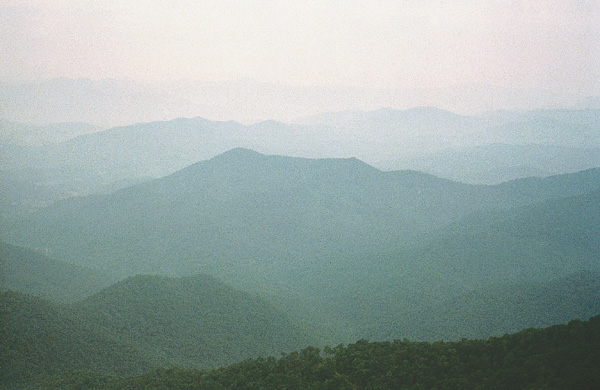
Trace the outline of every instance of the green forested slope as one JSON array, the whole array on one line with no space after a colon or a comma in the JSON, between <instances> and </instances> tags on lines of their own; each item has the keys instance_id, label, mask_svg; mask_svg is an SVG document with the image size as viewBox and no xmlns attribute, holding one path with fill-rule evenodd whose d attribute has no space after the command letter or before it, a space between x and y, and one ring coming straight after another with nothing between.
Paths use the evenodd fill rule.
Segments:
<instances>
[{"instance_id":1,"label":"green forested slope","mask_svg":"<svg viewBox=\"0 0 600 390\"><path fill-rule=\"evenodd\" d=\"M285 316L258 298L232 289L216 279L203 275L176 279L154 276L138 276L126 279L72 306L75 314L97 329L117 335L119 340L130 343L153 356L160 356L174 365L190 367L214 367L260 355L275 354L300 348L310 343L311 339Z\"/></svg>"},{"instance_id":2,"label":"green forested slope","mask_svg":"<svg viewBox=\"0 0 600 390\"><path fill-rule=\"evenodd\" d=\"M111 286L84 300L70 305L58 305L29 295L8 291L0 295L0 341L1 368L0 386L14 386L58 374L80 370L115 375L131 375L159 367L177 366L199 368L217 367L260 355L277 355L304 347L313 341L285 316L258 298L235 290L210 277L200 275L180 279L152 276L139 276L130 278Z\"/></svg>"},{"instance_id":3,"label":"green forested slope","mask_svg":"<svg viewBox=\"0 0 600 390\"><path fill-rule=\"evenodd\" d=\"M564 275L584 269L600 270L600 191L595 190L578 196L541 201L536 204L506 210L475 214L445 228L441 234L431 239L428 244L411 255L412 260L458 284L484 285L490 282L524 280L547 280L553 277Z\"/></svg>"},{"instance_id":4,"label":"green forested slope","mask_svg":"<svg viewBox=\"0 0 600 390\"><path fill-rule=\"evenodd\" d=\"M368 264L349 282L328 290L330 311L340 317L340 323L353 324L354 337L389 339L406 336L420 340L453 339L465 337L486 337L530 326L544 326L574 318L588 318L599 307L600 235L600 193L596 191L585 195L551 200L534 205L472 216L443 229L439 235L431 238L427 245L378 257L369 258ZM485 324L479 324L481 318L486 318Z\"/></svg>"},{"instance_id":5,"label":"green forested slope","mask_svg":"<svg viewBox=\"0 0 600 390\"><path fill-rule=\"evenodd\" d=\"M328 322L333 323L340 341L359 338L388 339L407 337L417 340L458 339L465 337L487 337L531 326L545 326L575 318L586 318L595 313L600 301L598 293L600 264L600 193L596 191L584 195L550 200L527 206L478 214L441 229L439 235L432 235L427 245L371 256L361 253L345 259L345 266L334 263L319 268L320 274L298 288L302 298L285 303L292 307L308 300L307 308L298 307L294 310L309 312L306 317L318 320L325 311ZM485 324L479 324L481 318L486 318Z\"/></svg>"},{"instance_id":6,"label":"green forested slope","mask_svg":"<svg viewBox=\"0 0 600 390\"><path fill-rule=\"evenodd\" d=\"M312 347L277 358L259 358L212 371L199 371L175 369L159 370L149 374L125 379L117 379L87 374L75 374L64 376L46 384L46 388L75 389L84 386L93 389L209 389L213 390L236 389L340 389L508 389L596 389L600 379L600 318L596 316L586 322L576 321L544 329L527 329L516 334L480 341L463 340L458 342L417 343L408 341L380 342L368 342L363 340L353 344L320 350Z\"/></svg>"},{"instance_id":7,"label":"green forested slope","mask_svg":"<svg viewBox=\"0 0 600 390\"><path fill-rule=\"evenodd\" d=\"M432 223L446 223L472 209L477 202L463 202L465 186L414 172L386 174L355 159L314 160L262 155L239 149L189 167L172 175L108 195L71 199L35 213L5 232L9 242L50 249L61 259L120 270L128 274L143 272L182 273L211 271L217 275L255 280L257 276L276 273L275 278L294 273L298 263L333 254L351 253L361 248L379 248L395 243L405 243L431 228Z\"/></svg>"},{"instance_id":8,"label":"green forested slope","mask_svg":"<svg viewBox=\"0 0 600 390\"><path fill-rule=\"evenodd\" d=\"M239 285L289 282L315 276L319 268L334 262L338 267L357 254L367 258L414 244L472 212L500 208L504 209L556 198L585 194L600 188L600 169L543 179L525 179L498 186L469 186L415 172L382 172L355 159L332 159L316 160L263 155L247 150L237 149L184 169L170 176L125 189L109 195L71 199L42 210L7 228L3 235L8 242L30 247L48 248L59 258L76 263L118 270L124 274L147 273L187 274L200 272L213 274Z\"/></svg>"},{"instance_id":9,"label":"green forested slope","mask_svg":"<svg viewBox=\"0 0 600 390\"><path fill-rule=\"evenodd\" d=\"M115 277L104 271L100 271L55 260L31 250L0 242L0 290L11 290L30 294L59 303L65 303L77 301L98 291L116 281Z\"/></svg>"},{"instance_id":10,"label":"green forested slope","mask_svg":"<svg viewBox=\"0 0 600 390\"><path fill-rule=\"evenodd\" d=\"M380 323L397 312L421 318L431 304L469 291L485 289L494 284L539 283L584 270L599 270L600 169L540 179L529 178L493 186L468 186L416 172L382 172L355 159L330 159L318 160L264 155L248 150L236 149L158 180L149 181L105 196L74 198L43 209L2 232L14 242L49 250L60 259L108 268L125 275L147 272L174 275L209 273L238 288L255 291L268 297L289 315L327 332L329 342L349 341L372 334L386 338L403 337L398 321ZM432 334L426 338L440 338L442 334Z\"/></svg>"},{"instance_id":11,"label":"green forested slope","mask_svg":"<svg viewBox=\"0 0 600 390\"><path fill-rule=\"evenodd\" d=\"M392 339L401 335L412 340L458 340L462 338L486 338L516 331L529 327L546 327L554 324L565 323L573 319L587 319L600 312L600 272L583 271L544 282L532 283L505 283L459 292L447 290L447 296L429 297L417 303L406 300L401 293L389 295L387 302L368 310L367 305L374 302L362 302L356 311L357 317L368 316L363 322L365 326L360 332L364 337L375 340ZM394 302L394 296L398 297L398 302Z\"/></svg>"},{"instance_id":12,"label":"green forested slope","mask_svg":"<svg viewBox=\"0 0 600 390\"><path fill-rule=\"evenodd\" d=\"M101 331L75 316L64 307L24 294L8 291L0 294L0 368L0 386L14 386L51 375L77 370L87 370L110 374L130 375L163 366L165 362L153 361L130 345L117 341L111 334Z\"/></svg>"}]
</instances>

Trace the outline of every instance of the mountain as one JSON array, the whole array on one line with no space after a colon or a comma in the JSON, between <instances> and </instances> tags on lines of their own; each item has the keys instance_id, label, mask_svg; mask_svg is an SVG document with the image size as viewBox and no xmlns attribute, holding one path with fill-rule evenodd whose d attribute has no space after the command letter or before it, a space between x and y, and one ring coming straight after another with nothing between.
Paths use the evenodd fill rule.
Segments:
<instances>
[{"instance_id":1,"label":"mountain","mask_svg":"<svg viewBox=\"0 0 600 390\"><path fill-rule=\"evenodd\" d=\"M508 208L550 199L576 195L600 188L600 169L542 179L525 179L496 186L469 186L415 172L382 172L356 159L306 159L264 155L244 149L236 149L209 160L198 163L161 179L145 182L107 195L76 198L66 200L31 215L5 233L5 241L30 247L47 248L59 258L76 263L108 268L126 272L180 272L199 271L222 272L226 263L238 269L253 268L252 274L262 274L256 269L264 267L281 275L298 272L299 268L333 255L338 261L349 255L384 251L411 243L470 213L491 208Z\"/></svg>"},{"instance_id":2,"label":"mountain","mask_svg":"<svg viewBox=\"0 0 600 390\"><path fill-rule=\"evenodd\" d=\"M370 321L365 321L370 327L362 330L364 337L377 340L390 339L400 336L413 340L458 340L464 338L479 339L511 333L527 328L534 327L539 328L567 322L576 319L586 320L600 312L600 272L587 270L542 282L498 283L457 293L448 288L445 295L403 306L399 304L393 305L394 294L390 294L387 310L372 310ZM368 310L366 303L355 310Z\"/></svg>"},{"instance_id":3,"label":"mountain","mask_svg":"<svg viewBox=\"0 0 600 390\"><path fill-rule=\"evenodd\" d=\"M600 192L596 190L578 196L553 199L509 209L477 212L460 219L431 235L427 241L419 245L375 258L372 263L388 273L373 273L374 277L362 276L362 284L370 286L376 296L388 297L390 301L382 300L384 306L395 300L418 306L420 300L437 299L463 291L489 289L495 285L540 283L581 271L600 271L600 233ZM518 186L520 181L502 184L496 187ZM565 179L571 175L539 180L543 181ZM547 194L538 188L540 198Z\"/></svg>"},{"instance_id":4,"label":"mountain","mask_svg":"<svg viewBox=\"0 0 600 390\"><path fill-rule=\"evenodd\" d=\"M161 366L131 346L117 342L112 336L94 329L88 324L72 315L68 309L29 295L8 291L0 293L0 363L0 386L23 388L26 383L34 382L46 377L71 371L88 370L106 374L129 375L148 371Z\"/></svg>"},{"instance_id":5,"label":"mountain","mask_svg":"<svg viewBox=\"0 0 600 390\"><path fill-rule=\"evenodd\" d=\"M460 182L475 184L494 184L532 176L543 177L580 171L592 168L600 167L600 148L578 148L535 144L525 145L492 144L480 146L463 148L450 148L428 155L412 159L398 160L380 164L388 170L401 169L411 169L426 172L441 177Z\"/></svg>"},{"instance_id":6,"label":"mountain","mask_svg":"<svg viewBox=\"0 0 600 390\"><path fill-rule=\"evenodd\" d=\"M25 146L39 146L62 142L80 135L92 133L103 130L99 127L85 123L75 122L54 123L45 125L35 125L19 123L0 119L0 144L7 144Z\"/></svg>"},{"instance_id":7,"label":"mountain","mask_svg":"<svg viewBox=\"0 0 600 390\"><path fill-rule=\"evenodd\" d=\"M60 143L26 150L4 168L13 170L36 167L42 165L47 170L60 177L60 172L54 171L67 169L82 176L106 176L114 180L142 175L159 176L169 173L202 159L212 156L235 146L245 127L234 122L211 122L200 118L188 119L180 118L171 121L153 122L121 127L117 127L87 135L82 135Z\"/></svg>"},{"instance_id":8,"label":"mountain","mask_svg":"<svg viewBox=\"0 0 600 390\"><path fill-rule=\"evenodd\" d=\"M35 179L31 180L23 179L22 175L4 171L0 171L0 213L2 214L3 224L7 224L8 221L53 203L63 198L69 197L69 193L63 188L57 188L53 186L47 186L38 184Z\"/></svg>"},{"instance_id":9,"label":"mountain","mask_svg":"<svg viewBox=\"0 0 600 390\"><path fill-rule=\"evenodd\" d=\"M488 147L498 144L525 146L530 144L569 148L592 149L600 147L600 134L597 129L600 122L600 110L535 110L522 112L504 111L497 111L475 116L467 116L459 115L432 107L418 107L405 110L383 109L368 112L348 111L321 114L298 120L294 123L308 129L320 129L322 133L343 135L356 142L352 143L342 137L336 140L352 155L379 167L384 168L396 160L395 167L405 169L410 168L399 164L441 153L446 149L453 150L456 157L461 157L461 148ZM508 157L504 163L517 164ZM554 150L548 148L547 153Z\"/></svg>"},{"instance_id":10,"label":"mountain","mask_svg":"<svg viewBox=\"0 0 600 390\"><path fill-rule=\"evenodd\" d=\"M321 114L297 120L295 124L326 129L332 128L338 131L343 130L345 136L355 137L380 144L378 150L380 151L386 141L395 143L405 142L423 147L423 140L418 139L427 137L430 144L429 148L436 149L438 144L453 138L455 142L469 142L464 137L471 134L473 126L480 125L477 118L460 115L433 107L416 107L411 109L399 110L387 108L367 112L353 111L347 111ZM355 145L356 148L362 145Z\"/></svg>"},{"instance_id":11,"label":"mountain","mask_svg":"<svg viewBox=\"0 0 600 390\"><path fill-rule=\"evenodd\" d=\"M439 173L434 169L448 169L444 150L451 148L450 166L460 164L453 171L464 169L460 162L475 155L491 172L479 172L490 177L498 162L506 169L521 169L523 173L542 173L554 168L557 174L592 167L598 162L593 153L600 147L600 110L539 110L522 113L500 112L477 116L464 116L431 107L422 107L404 110L382 109L366 112L352 111L324 114L289 124L273 121L264 121L254 125L245 125L230 121L211 121L197 117L190 119L183 118L117 127L58 143L34 148L4 146L0 169L17 173L19 177L38 184L57 184L82 190L120 180L149 176L158 177L170 174L187 166L237 147L249 148L263 153L315 158L356 157L382 169L426 169L431 173ZM497 150L496 144L509 144L514 150L508 154ZM577 151L574 147L588 156L570 159ZM546 145L537 149L525 148L529 144ZM565 168L559 160L570 162Z\"/></svg>"},{"instance_id":12,"label":"mountain","mask_svg":"<svg viewBox=\"0 0 600 390\"><path fill-rule=\"evenodd\" d=\"M134 345L151 356L159 356L173 365L188 367L215 367L261 355L279 354L305 346L310 342L310 338L284 315L256 297L233 289L213 278L203 275L198 275L179 279L155 276L135 276L113 285L78 303L72 307L77 316L105 332L116 335L121 342Z\"/></svg>"},{"instance_id":13,"label":"mountain","mask_svg":"<svg viewBox=\"0 0 600 390\"><path fill-rule=\"evenodd\" d=\"M596 109L577 110L555 109L553 110L534 110L525 112L513 120L490 126L481 132L480 136L488 138L488 143L527 144L548 144L558 146L588 148L599 147L600 133L597 128L600 121L600 110Z\"/></svg>"},{"instance_id":14,"label":"mountain","mask_svg":"<svg viewBox=\"0 0 600 390\"><path fill-rule=\"evenodd\" d=\"M600 194L597 190L584 195L550 200L536 204L504 210L475 213L443 228L425 243L386 254L382 252L345 261L355 264L362 260L368 262L350 271L340 270L326 274L322 279L306 281L304 293L311 306L329 313L328 321L336 321L336 328L347 332L347 338L389 339L399 337L429 340L444 338L484 337L516 330L523 326L547 326L558 318L584 318L597 307L600 242ZM579 272L591 273L592 280L577 277ZM485 325L480 323L480 315L488 319ZM307 311L316 318L320 317L318 312ZM573 301L563 301L569 295Z\"/></svg>"},{"instance_id":15,"label":"mountain","mask_svg":"<svg viewBox=\"0 0 600 390\"><path fill-rule=\"evenodd\" d=\"M472 291L447 301L438 306L439 320L435 326L445 328L446 339L450 339L459 327L464 338L481 338L515 332L521 329L532 327L539 328L568 322L574 319L586 320L600 312L600 271L581 271L573 274L546 282L511 286L499 286L483 290ZM444 333L440 329L429 331L436 336Z\"/></svg>"},{"instance_id":16,"label":"mountain","mask_svg":"<svg viewBox=\"0 0 600 390\"><path fill-rule=\"evenodd\" d=\"M448 278L455 277L459 280L473 279L483 281L496 275L502 275L508 279L523 279L540 278L563 274L581 269L598 269L600 265L600 191L596 190L583 195L550 200L501 212L474 214L448 227L445 233L434 239L422 253L421 261L431 264Z\"/></svg>"},{"instance_id":17,"label":"mountain","mask_svg":"<svg viewBox=\"0 0 600 390\"><path fill-rule=\"evenodd\" d=\"M246 129L242 125L231 122L211 122L200 118L190 119L183 118L165 122L155 122L116 128L76 137L63 142L33 147L1 145L3 157L0 164L2 186L0 190L0 201L6 199L4 209L11 215L28 212L66 198L101 192L103 188L117 188L119 184L135 182L167 175L198 161L225 151L239 144Z\"/></svg>"},{"instance_id":18,"label":"mountain","mask_svg":"<svg viewBox=\"0 0 600 390\"><path fill-rule=\"evenodd\" d=\"M196 164L164 178L143 183L108 195L77 198L63 201L29 216L8 233L17 244L47 248L60 259L129 272L159 272L176 273L208 270L219 272L246 269L254 276L264 274L258 269L266 267L280 275L297 272L316 258L334 255L339 259L346 253L396 242L408 242L436 224L449 223L454 216L462 215L478 207L478 201L465 202L465 186L414 172L384 173L355 159L330 159L316 160L263 155L243 149L235 149L212 159Z\"/></svg>"},{"instance_id":19,"label":"mountain","mask_svg":"<svg viewBox=\"0 0 600 390\"><path fill-rule=\"evenodd\" d=\"M261 355L277 355L309 345L311 339L285 316L258 298L232 289L216 279L201 275L177 279L154 276L136 276L117 283L81 301L67 306L55 304L32 296L10 291L0 293L0 363L3 368L0 377L0 386L18 387L56 375L79 371L87 371L111 375L132 375L148 371L153 368L176 366L195 368L217 367Z\"/></svg>"},{"instance_id":20,"label":"mountain","mask_svg":"<svg viewBox=\"0 0 600 390\"><path fill-rule=\"evenodd\" d=\"M85 122L106 127L160 120L181 116L189 117L199 115L217 120L231 119L246 122L268 119L287 121L317 113L345 110L374 110L381 107L394 107L398 109L425 106L434 106L451 111L470 115L495 110L528 110L547 107L572 107L585 96L567 96L544 90L506 88L483 84L463 84L440 88L375 89L335 86L294 86L260 82L253 80L241 80L221 82L186 80L157 83L140 83L129 80L99 80L58 78L49 80L0 83L0 99L3 103L3 116L8 120L33 123L74 122ZM591 104L579 104L584 108L594 107L593 100Z\"/></svg>"},{"instance_id":21,"label":"mountain","mask_svg":"<svg viewBox=\"0 0 600 390\"><path fill-rule=\"evenodd\" d=\"M419 107L405 110L383 109L372 111L348 111L322 114L287 124L271 120L249 125L228 121L211 121L198 117L189 119L183 118L122 126L79 136L62 142L31 146L0 143L2 184L0 199L9 198L9 206L3 207L4 214L15 215L25 213L68 197L93 194L100 188L150 177L161 177L234 148L248 148L262 153L315 158L358 158L381 169L417 170L459 181L489 184L531 175L540 176L569 173L598 166L600 110L539 110L523 112L497 112L475 116L463 116L432 107ZM49 127L38 127L3 121L16 129L7 135L24 138L17 130L21 127L24 133L57 133ZM75 129L79 124L56 124L64 132L89 131ZM25 189L26 198L11 196Z\"/></svg>"},{"instance_id":22,"label":"mountain","mask_svg":"<svg viewBox=\"0 0 600 390\"><path fill-rule=\"evenodd\" d=\"M84 386L94 389L166 388L189 389L204 388L227 389L345 389L392 389L405 388L454 389L458 388L515 389L535 388L554 389L596 389L600 374L597 363L600 358L600 318L596 316L587 321L576 321L543 329L527 329L514 334L483 340L464 340L457 342L418 343L406 340L390 342L369 342L365 340L322 350L312 347L277 358L258 358L213 371L182 370L178 369L158 370L146 375L129 378L109 378L105 376L82 373L62 376L59 380L45 383L48 389L75 389Z\"/></svg>"},{"instance_id":23,"label":"mountain","mask_svg":"<svg viewBox=\"0 0 600 390\"><path fill-rule=\"evenodd\" d=\"M388 312L400 303L410 307L424 307L421 303L498 283L542 282L585 269L598 269L597 242L592 239L598 227L596 194L600 186L600 170L594 169L567 175L522 179L494 186L474 186L457 183L416 172L382 172L356 159L308 159L264 155L245 149L235 149L216 157L190 166L167 177L142 183L109 194L69 199L39 211L5 229L4 241L50 251L56 257L78 264L109 269L125 276L141 272L171 275L211 274L238 288L259 292L282 310L307 324L333 331L331 340L348 341L373 325L376 311Z\"/></svg>"},{"instance_id":24,"label":"mountain","mask_svg":"<svg viewBox=\"0 0 600 390\"><path fill-rule=\"evenodd\" d=\"M96 270L55 260L31 250L0 242L0 290L10 290L29 294L58 303L71 303L93 294L113 283L115 279L109 272Z\"/></svg>"}]
</instances>

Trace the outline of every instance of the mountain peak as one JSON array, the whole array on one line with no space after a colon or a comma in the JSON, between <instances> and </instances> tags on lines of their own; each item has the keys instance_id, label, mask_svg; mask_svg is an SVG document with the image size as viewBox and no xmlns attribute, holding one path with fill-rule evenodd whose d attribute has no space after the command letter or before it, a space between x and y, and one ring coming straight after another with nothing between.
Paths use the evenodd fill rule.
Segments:
<instances>
[{"instance_id":1,"label":"mountain peak","mask_svg":"<svg viewBox=\"0 0 600 390\"><path fill-rule=\"evenodd\" d=\"M239 147L237 148L231 149L216 156L207 161L220 162L242 162L255 161L258 159L266 157L266 155L260 153L249 149Z\"/></svg>"}]
</instances>

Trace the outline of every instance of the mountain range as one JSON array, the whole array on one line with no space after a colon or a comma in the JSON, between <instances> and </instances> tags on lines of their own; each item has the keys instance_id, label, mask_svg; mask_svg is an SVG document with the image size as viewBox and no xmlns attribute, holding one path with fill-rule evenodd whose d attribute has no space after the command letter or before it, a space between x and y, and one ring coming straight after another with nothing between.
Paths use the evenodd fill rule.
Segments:
<instances>
[{"instance_id":1,"label":"mountain range","mask_svg":"<svg viewBox=\"0 0 600 390\"><path fill-rule=\"evenodd\" d=\"M378 329L382 313L406 313L421 309L441 299L500 284L543 283L581 271L600 271L598 232L600 171L596 169L545 178L522 179L493 186L466 185L412 171L383 172L356 159L310 159L263 155L246 149L235 149L216 157L190 166L164 178L144 182L111 193L64 200L6 226L3 241L44 251L53 257L73 264L107 270L122 277L140 273L155 273L178 276L200 273L212 274L235 287L256 292L303 325L315 327L327 340L347 341L372 330L377 337L400 337L399 317L391 322L394 333ZM461 328L444 336L461 337ZM420 333L414 337L430 338L436 334Z\"/></svg>"},{"instance_id":2,"label":"mountain range","mask_svg":"<svg viewBox=\"0 0 600 390\"><path fill-rule=\"evenodd\" d=\"M472 115L497 110L517 110L549 107L598 108L597 97L567 96L544 90L536 90L505 88L483 84L466 84L442 88L376 89L336 86L311 87L283 85L247 80L220 82L186 80L158 83L144 83L127 80L104 79L100 80L58 78L47 80L24 82L0 82L0 98L5 119L16 121L40 124L72 121L85 122L104 127L127 125L131 123L163 120L179 116L192 116L201 113L206 117L216 120L234 119L238 121L247 122L268 119L288 121L316 113L344 110L369 110L390 106L400 109L418 106L436 106L448 110Z\"/></svg>"},{"instance_id":3,"label":"mountain range","mask_svg":"<svg viewBox=\"0 0 600 390\"><path fill-rule=\"evenodd\" d=\"M358 366L347 372L341 370L348 353L372 346L364 341L320 352L310 345L335 345L367 338L378 341L408 338L415 341L482 339L524 329L588 319L600 311L600 110L497 111L468 117L428 106L406 110L342 111L302 118L288 124L270 120L253 124L184 118L101 129L80 122L40 126L0 120L0 317L0 386L16 388L35 386L64 388L103 387L180 377L189 384L235 372L232 388L252 377L244 368L262 364L263 373L280 364L279 374L290 361L329 376L324 388L344 388L361 382ZM500 357L512 339L506 336L486 341ZM423 350L448 345L404 342L403 346ZM242 360L300 350L275 359ZM192 371L230 365L217 371ZM481 344L464 341L460 349ZM457 361L451 346L446 357ZM341 366L331 371L335 356Z\"/></svg>"},{"instance_id":4,"label":"mountain range","mask_svg":"<svg viewBox=\"0 0 600 390\"><path fill-rule=\"evenodd\" d=\"M6 234L18 245L44 248L61 259L97 267L108 267L122 270L179 272L204 267L217 266L233 262L239 267L246 262L268 265L270 259L297 259L304 261L322 251L326 255L334 252L347 254L367 248L398 247L430 233L473 212L520 206L557 198L581 195L600 187L600 171L594 170L543 179L526 179L494 186L471 186L440 179L417 172L382 172L355 159L305 159L263 155L244 149L235 149L212 159L195 164L164 178L145 182L107 195L97 195L66 200L28 216ZM163 260L168 257L172 259L167 266Z\"/></svg>"},{"instance_id":5,"label":"mountain range","mask_svg":"<svg viewBox=\"0 0 600 390\"><path fill-rule=\"evenodd\" d=\"M355 157L384 170L413 169L462 182L489 184L535 175L544 176L573 172L599 166L600 135L597 130L600 124L600 110L539 110L524 112L497 112L476 116L465 116L430 107L403 110L383 109L368 112L352 111L330 113L298 120L290 125L270 120L246 126L233 121L217 122L199 118L179 119L122 126L87 134L93 128L84 124L55 124L44 128L4 121L0 123L4 136L0 143L3 189L0 195L11 200L4 213L12 213L11 207L32 210L32 205L47 204L68 196L91 194L98 188L118 182L165 176L192 164L215 156L236 147L249 148L263 153L315 158ZM33 184L37 185L35 193L22 200L10 198L11 192ZM50 133L70 134L73 138L57 142L48 142L48 138L63 139ZM27 144L17 139L32 138L24 133L41 135ZM18 137L15 129L25 129Z\"/></svg>"}]
</instances>

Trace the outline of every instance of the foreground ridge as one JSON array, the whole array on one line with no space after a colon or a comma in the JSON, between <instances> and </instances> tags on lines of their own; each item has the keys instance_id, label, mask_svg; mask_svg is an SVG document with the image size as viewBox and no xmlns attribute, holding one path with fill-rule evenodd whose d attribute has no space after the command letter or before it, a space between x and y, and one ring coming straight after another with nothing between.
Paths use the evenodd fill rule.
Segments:
<instances>
[{"instance_id":1,"label":"foreground ridge","mask_svg":"<svg viewBox=\"0 0 600 390\"><path fill-rule=\"evenodd\" d=\"M278 359L273 357L252 359L226 367L209 371L173 369L161 369L148 374L127 378L115 378L80 372L61 376L45 384L45 388L58 389L92 388L97 389L135 389L158 388L181 389L455 389L541 389L594 389L600 381L600 316L596 316L587 321L574 320L567 325L558 325L543 329L527 329L515 334L483 340L464 340L457 342L411 342L406 340L389 342L370 342L362 340L348 346L326 347L322 350L312 347L285 355Z\"/></svg>"}]
</instances>

